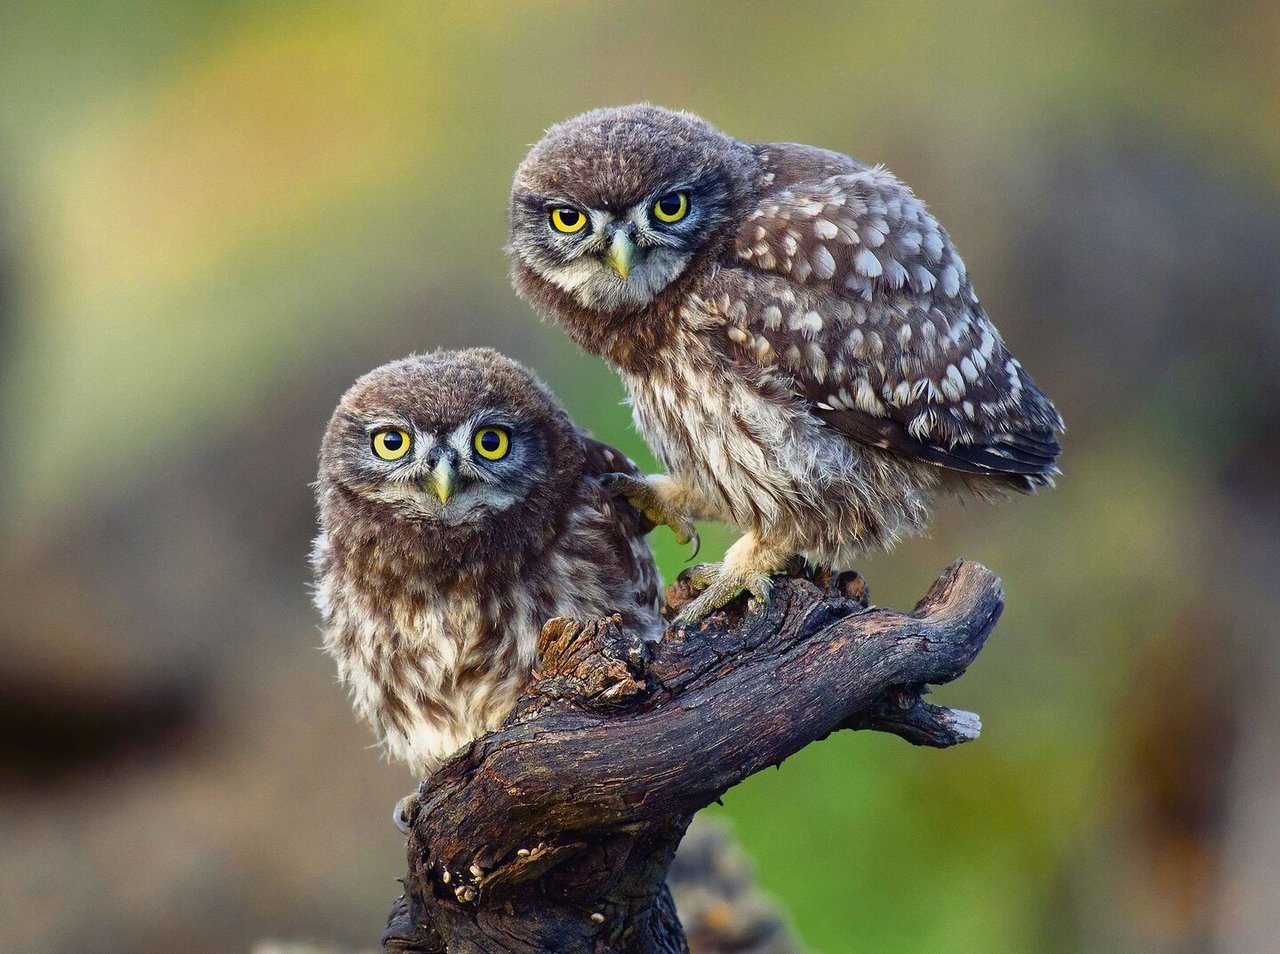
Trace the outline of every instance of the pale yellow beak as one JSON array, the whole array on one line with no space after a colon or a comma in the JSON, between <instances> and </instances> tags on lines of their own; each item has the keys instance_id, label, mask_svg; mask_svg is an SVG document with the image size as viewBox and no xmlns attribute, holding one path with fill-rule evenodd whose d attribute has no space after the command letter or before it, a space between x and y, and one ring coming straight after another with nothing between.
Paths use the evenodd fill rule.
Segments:
<instances>
[{"instance_id":1,"label":"pale yellow beak","mask_svg":"<svg viewBox=\"0 0 1280 954\"><path fill-rule=\"evenodd\" d=\"M633 242L626 232L620 231L614 234L607 256L608 262L624 281L627 280L635 255L635 247Z\"/></svg>"},{"instance_id":2,"label":"pale yellow beak","mask_svg":"<svg viewBox=\"0 0 1280 954\"><path fill-rule=\"evenodd\" d=\"M453 493L456 475L448 459L441 459L431 473L431 486L442 504L445 504Z\"/></svg>"}]
</instances>

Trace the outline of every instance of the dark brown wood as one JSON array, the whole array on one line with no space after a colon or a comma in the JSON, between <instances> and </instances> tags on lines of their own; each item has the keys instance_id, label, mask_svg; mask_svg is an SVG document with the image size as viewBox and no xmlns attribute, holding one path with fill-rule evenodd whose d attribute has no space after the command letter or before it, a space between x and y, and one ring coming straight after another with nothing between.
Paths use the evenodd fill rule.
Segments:
<instances>
[{"instance_id":1,"label":"dark brown wood","mask_svg":"<svg viewBox=\"0 0 1280 954\"><path fill-rule=\"evenodd\" d=\"M857 575L780 578L767 608L746 608L743 599L695 627L673 627L658 644L642 644L612 621L552 620L543 631L538 672L520 706L505 725L450 760L423 784L409 813L408 876L383 940L388 951L422 954L488 952L683 952L689 950L665 883L672 857L693 815L740 781L839 729L872 729L896 734L915 744L943 747L977 738L977 716L925 703L926 687L955 680L976 657L1003 610L1003 595L996 577L978 564L958 561L945 571L911 614L867 606L865 589ZM689 594L678 582L667 596L677 607Z\"/></svg>"}]
</instances>

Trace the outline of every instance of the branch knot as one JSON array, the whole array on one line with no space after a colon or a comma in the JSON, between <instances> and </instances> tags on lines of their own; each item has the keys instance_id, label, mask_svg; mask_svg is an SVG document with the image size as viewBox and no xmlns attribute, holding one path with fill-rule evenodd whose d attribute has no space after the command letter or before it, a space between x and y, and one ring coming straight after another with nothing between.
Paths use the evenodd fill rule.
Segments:
<instances>
[{"instance_id":1,"label":"branch knot","mask_svg":"<svg viewBox=\"0 0 1280 954\"><path fill-rule=\"evenodd\" d=\"M626 704L648 691L644 674L652 655L651 648L637 636L622 629L621 617L616 614L610 617L583 621L560 617L548 621L543 628L540 639L538 664L532 676L533 692L551 699L572 699L588 707L614 707Z\"/></svg>"}]
</instances>

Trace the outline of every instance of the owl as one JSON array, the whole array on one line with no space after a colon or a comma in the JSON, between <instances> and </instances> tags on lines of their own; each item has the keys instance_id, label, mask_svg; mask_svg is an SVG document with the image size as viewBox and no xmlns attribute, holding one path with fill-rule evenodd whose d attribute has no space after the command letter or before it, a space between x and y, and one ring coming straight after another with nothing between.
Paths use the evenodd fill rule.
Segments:
<instances>
[{"instance_id":1,"label":"owl","mask_svg":"<svg viewBox=\"0 0 1280 954\"><path fill-rule=\"evenodd\" d=\"M637 471L623 455L586 435L531 372L492 350L476 349L412 356L380 367L359 379L342 398L323 437L316 490L320 529L311 554L317 606L324 620L324 643L359 712L377 731L388 755L424 777L443 758L503 721L530 678L542 625L551 617L594 618L619 613L625 625L650 639L660 634L659 582L641 514L601 486L601 474Z\"/></svg>"},{"instance_id":2,"label":"owl","mask_svg":"<svg viewBox=\"0 0 1280 954\"><path fill-rule=\"evenodd\" d=\"M763 600L772 574L797 554L818 565L843 567L857 554L924 530L932 500L943 490L993 496L1045 486L1056 473L1062 418L1007 347L977 299L966 267L946 232L909 188L888 171L821 148L789 143L752 144L732 138L696 116L641 105L592 111L549 129L516 172L509 208L509 254L516 290L584 347L615 366L629 392L636 424L667 470L661 477L612 477L612 486L652 519L691 537L695 520L721 520L744 530L720 564L694 568L690 583L704 591L681 615L694 621L746 590Z\"/></svg>"}]
</instances>

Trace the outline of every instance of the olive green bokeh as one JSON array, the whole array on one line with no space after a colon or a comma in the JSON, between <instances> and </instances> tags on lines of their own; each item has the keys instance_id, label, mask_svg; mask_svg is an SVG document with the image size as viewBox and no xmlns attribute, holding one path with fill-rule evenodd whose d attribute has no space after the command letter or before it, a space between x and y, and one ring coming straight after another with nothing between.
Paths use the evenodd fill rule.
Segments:
<instances>
[{"instance_id":1,"label":"olive green bokeh","mask_svg":"<svg viewBox=\"0 0 1280 954\"><path fill-rule=\"evenodd\" d=\"M294 401L316 375L341 381L412 349L488 343L536 366L581 422L651 467L612 374L530 313L509 291L502 248L510 173L545 126L592 106L646 100L695 111L744 139L808 141L888 165L917 189L952 232L992 318L1069 422L1059 488L999 507L943 505L934 535L864 564L876 601L908 606L957 554L984 562L1003 577L1010 606L976 668L939 698L983 715L982 740L941 754L866 734L836 736L727 794L723 808L807 943L823 952L1189 951L1252 915L1257 897L1222 906L1235 793L1225 772L1209 813L1160 811L1166 779L1142 754L1152 728L1180 704L1149 683L1151 661L1185 658L1276 605L1264 582L1233 571L1231 542L1275 496L1269 480L1236 482L1277 406L1250 384L1251 338L1231 323L1253 305L1228 298L1202 319L1220 328L1220 349L1169 325L1130 326L1136 303L1169 294L1170 274L1143 267L1146 244L1179 247L1183 191L1238 200L1259 235L1275 241L1280 177L1280 110L1274 12L1265 4L785 3L131 3L7 4L0 12L0 263L0 443L0 522L15 562L28 542L66 531L78 515L252 427L263 410ZM366 897L392 899L401 856L391 849L363 868L318 871L320 854L288 868L297 905L342 910L347 942L376 939L380 909ZM1086 196L1069 192L1117 169L1115 194L1132 196L1131 170L1152 200L1115 211L1135 239L1131 299L1077 294L1081 269L1102 268L1115 221L1061 223ZM266 934L298 923L230 903L203 928L213 950L243 950L242 923ZM313 652L315 623L304 591L306 537L297 536L296 596L281 652ZM1208 284L1234 285L1234 264L1205 253L1185 263ZM668 580L682 568L682 551L663 529L654 538ZM341 757L396 786L405 780L357 748ZM701 557L714 558L733 536L708 527ZM311 507L305 485L291 501L243 501L243 506ZM0 790L0 817L36 810ZM370 796L370 829L382 833L386 806ZM316 441L331 405L309 405ZM1205 616L1208 596L1237 610ZM276 467L265 439L261 468Z\"/></svg>"}]
</instances>

